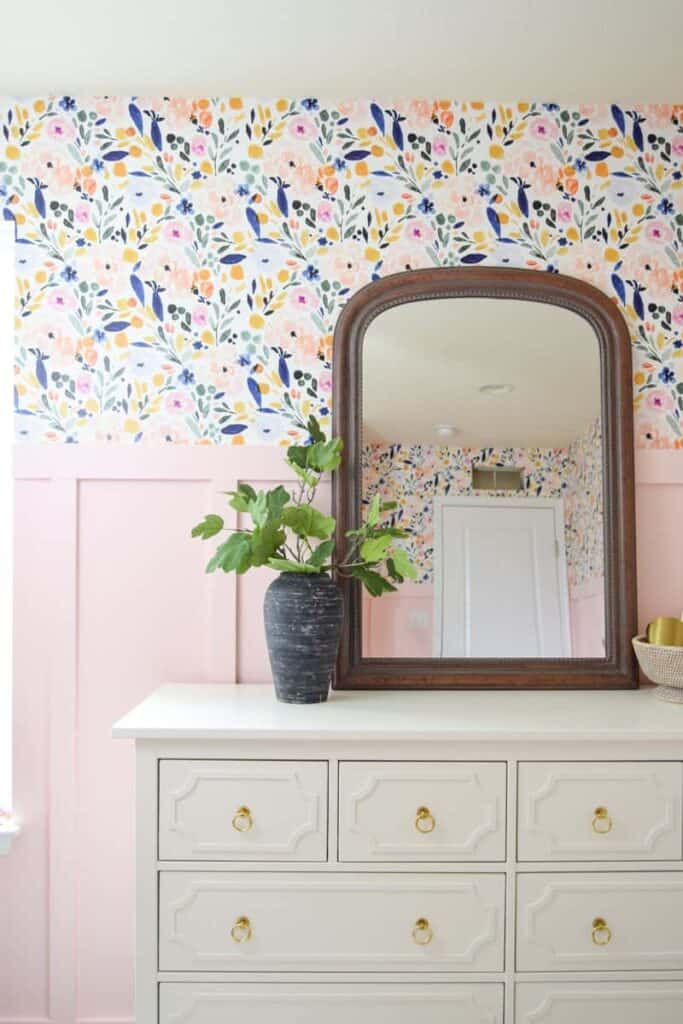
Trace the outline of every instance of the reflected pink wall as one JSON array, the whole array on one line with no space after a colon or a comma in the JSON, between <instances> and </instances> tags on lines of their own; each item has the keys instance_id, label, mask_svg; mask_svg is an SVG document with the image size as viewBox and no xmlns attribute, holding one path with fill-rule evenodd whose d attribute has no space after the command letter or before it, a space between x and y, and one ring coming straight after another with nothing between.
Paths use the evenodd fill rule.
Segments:
<instances>
[{"instance_id":1,"label":"reflected pink wall","mask_svg":"<svg viewBox=\"0 0 683 1024\"><path fill-rule=\"evenodd\" d=\"M260 606L268 575L204 577L207 547L189 539L189 527L208 509L221 507L221 492L244 480L262 486L282 478L281 450L272 447L103 447L22 445L16 454L16 803L26 827L8 857L0 859L0 905L4 910L0 941L0 1024L123 1024L132 1020L133 960L133 744L109 739L111 722L165 680L269 680ZM637 452L638 569L641 626L656 614L679 615L683 607L683 451ZM431 628L420 633L431 641Z\"/></svg>"}]
</instances>

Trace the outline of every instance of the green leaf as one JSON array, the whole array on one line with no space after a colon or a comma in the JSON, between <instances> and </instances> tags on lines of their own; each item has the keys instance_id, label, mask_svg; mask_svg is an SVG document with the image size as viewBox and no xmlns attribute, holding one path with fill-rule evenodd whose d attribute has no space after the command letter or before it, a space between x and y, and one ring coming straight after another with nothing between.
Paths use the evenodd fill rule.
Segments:
<instances>
[{"instance_id":1,"label":"green leaf","mask_svg":"<svg viewBox=\"0 0 683 1024\"><path fill-rule=\"evenodd\" d=\"M290 500L290 493L281 485L266 493L268 511L271 516L279 519L283 509Z\"/></svg>"},{"instance_id":2,"label":"green leaf","mask_svg":"<svg viewBox=\"0 0 683 1024\"><path fill-rule=\"evenodd\" d=\"M319 482L319 475L313 472L299 466L290 461L289 465L299 478L303 480L306 485L311 488L316 488Z\"/></svg>"},{"instance_id":3,"label":"green leaf","mask_svg":"<svg viewBox=\"0 0 683 1024\"><path fill-rule=\"evenodd\" d=\"M391 557L387 557L386 564L387 571L391 579L399 583L403 582L404 578L397 570L393 560Z\"/></svg>"},{"instance_id":4,"label":"green leaf","mask_svg":"<svg viewBox=\"0 0 683 1024\"><path fill-rule=\"evenodd\" d=\"M292 445L287 449L286 460L294 467L298 467L304 470L307 466L307 458L309 446L304 446Z\"/></svg>"},{"instance_id":5,"label":"green leaf","mask_svg":"<svg viewBox=\"0 0 683 1024\"><path fill-rule=\"evenodd\" d=\"M271 520L262 527L256 527L251 536L251 564L255 567L267 564L270 558L275 556L278 550L285 542L285 532L281 529L279 521Z\"/></svg>"},{"instance_id":6,"label":"green leaf","mask_svg":"<svg viewBox=\"0 0 683 1024\"><path fill-rule=\"evenodd\" d=\"M231 507L240 512L248 512L250 503L256 498L256 491L248 484L240 483L236 491L226 492L230 498L229 503Z\"/></svg>"},{"instance_id":7,"label":"green leaf","mask_svg":"<svg viewBox=\"0 0 683 1024\"><path fill-rule=\"evenodd\" d=\"M307 459L306 464L307 468L312 469L319 473L330 472L338 468L341 462L343 443L342 438L336 438L328 441L319 441L311 445L306 449L307 453Z\"/></svg>"},{"instance_id":8,"label":"green leaf","mask_svg":"<svg viewBox=\"0 0 683 1024\"><path fill-rule=\"evenodd\" d=\"M308 419L307 428L312 441L314 442L326 442L326 437L319 424L315 416L311 414Z\"/></svg>"},{"instance_id":9,"label":"green leaf","mask_svg":"<svg viewBox=\"0 0 683 1024\"><path fill-rule=\"evenodd\" d=\"M324 540L330 536L335 527L335 519L322 513L311 506L301 506L289 505L282 512L282 522L300 537L313 537Z\"/></svg>"},{"instance_id":10,"label":"green leaf","mask_svg":"<svg viewBox=\"0 0 683 1024\"><path fill-rule=\"evenodd\" d=\"M267 495L264 491L259 491L254 500L251 501L248 510L256 526L263 526L267 521L269 512Z\"/></svg>"},{"instance_id":11,"label":"green leaf","mask_svg":"<svg viewBox=\"0 0 683 1024\"><path fill-rule=\"evenodd\" d=\"M361 558L367 562L373 563L382 561L391 545L392 540L390 536L378 536L367 539L361 546L360 551Z\"/></svg>"},{"instance_id":12,"label":"green leaf","mask_svg":"<svg viewBox=\"0 0 683 1024\"><path fill-rule=\"evenodd\" d=\"M381 507L381 501L380 497L377 493L372 499L369 506L366 519L367 525L374 526L379 522Z\"/></svg>"},{"instance_id":13,"label":"green leaf","mask_svg":"<svg viewBox=\"0 0 683 1024\"><path fill-rule=\"evenodd\" d=\"M246 572L251 565L251 539L250 534L242 532L234 532L228 540L219 546L207 565L206 572L211 573L219 569L225 572L235 571L239 574Z\"/></svg>"},{"instance_id":14,"label":"green leaf","mask_svg":"<svg viewBox=\"0 0 683 1024\"><path fill-rule=\"evenodd\" d=\"M280 572L289 572L313 574L317 574L320 570L311 565L297 562L282 558L270 558L266 564L271 568Z\"/></svg>"},{"instance_id":15,"label":"green leaf","mask_svg":"<svg viewBox=\"0 0 683 1024\"><path fill-rule=\"evenodd\" d=\"M392 592L397 589L387 580L378 573L372 570L362 567L357 566L349 570L354 577L358 579L372 596L378 597L387 592Z\"/></svg>"},{"instance_id":16,"label":"green leaf","mask_svg":"<svg viewBox=\"0 0 683 1024\"><path fill-rule=\"evenodd\" d=\"M382 502L380 507L382 512L392 511L397 507L398 503L392 500L393 501L388 501Z\"/></svg>"},{"instance_id":17,"label":"green leaf","mask_svg":"<svg viewBox=\"0 0 683 1024\"><path fill-rule=\"evenodd\" d=\"M402 548L396 548L393 553L392 558L395 568L399 575L405 578L416 579L418 574L417 569L410 559L407 552Z\"/></svg>"},{"instance_id":18,"label":"green leaf","mask_svg":"<svg viewBox=\"0 0 683 1024\"><path fill-rule=\"evenodd\" d=\"M219 533L224 527L224 520L219 516L212 514L207 514L203 521L196 525L192 530L192 537L199 537L202 539L208 539Z\"/></svg>"},{"instance_id":19,"label":"green leaf","mask_svg":"<svg viewBox=\"0 0 683 1024\"><path fill-rule=\"evenodd\" d=\"M335 545L334 539L330 539L320 543L315 549L308 560L308 564L314 566L319 569L331 558Z\"/></svg>"}]
</instances>

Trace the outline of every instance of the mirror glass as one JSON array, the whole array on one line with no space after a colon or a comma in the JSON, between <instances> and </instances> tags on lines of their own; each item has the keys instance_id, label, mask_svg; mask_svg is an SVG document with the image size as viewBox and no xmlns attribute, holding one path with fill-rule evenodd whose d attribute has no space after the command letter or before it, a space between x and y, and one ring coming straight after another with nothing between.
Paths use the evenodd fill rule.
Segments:
<instances>
[{"instance_id":1,"label":"mirror glass","mask_svg":"<svg viewBox=\"0 0 683 1024\"><path fill-rule=\"evenodd\" d=\"M573 311L536 301L482 298L425 299L384 310L370 323L362 343L362 500L364 509L375 494L398 505L384 517L408 533L403 543L417 568L417 580L401 583L394 594L362 598L362 653L364 658L604 658L605 613L603 539L603 453L599 342L590 324Z\"/></svg>"}]
</instances>

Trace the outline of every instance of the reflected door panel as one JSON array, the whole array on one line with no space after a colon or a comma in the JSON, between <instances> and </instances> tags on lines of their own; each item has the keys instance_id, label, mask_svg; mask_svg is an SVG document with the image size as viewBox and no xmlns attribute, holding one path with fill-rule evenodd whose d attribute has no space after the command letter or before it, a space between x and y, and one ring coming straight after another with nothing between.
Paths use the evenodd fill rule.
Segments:
<instances>
[{"instance_id":1,"label":"reflected door panel","mask_svg":"<svg viewBox=\"0 0 683 1024\"><path fill-rule=\"evenodd\" d=\"M460 503L456 501L437 503L435 538L435 657L569 657L568 605L560 506L553 503L545 507L534 506L532 502L503 504L494 500L477 504Z\"/></svg>"}]
</instances>

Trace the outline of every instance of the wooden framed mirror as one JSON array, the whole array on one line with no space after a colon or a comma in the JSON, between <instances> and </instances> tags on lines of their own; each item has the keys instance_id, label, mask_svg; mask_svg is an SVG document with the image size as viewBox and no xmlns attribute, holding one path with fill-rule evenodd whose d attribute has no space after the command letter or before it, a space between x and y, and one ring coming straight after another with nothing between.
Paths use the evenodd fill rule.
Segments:
<instances>
[{"instance_id":1,"label":"wooden framed mirror","mask_svg":"<svg viewBox=\"0 0 683 1024\"><path fill-rule=\"evenodd\" d=\"M345 458L332 484L339 543L347 530L357 528L374 493L398 506L386 516L408 533L404 542L418 569L418 578L377 599L363 595L356 581L342 580L346 609L335 683L338 689L501 688L627 688L637 686L631 639L636 630L631 344L627 327L615 305L592 285L558 274L472 267L411 270L373 282L351 298L339 318L334 339L334 432L344 439Z\"/></svg>"}]
</instances>

